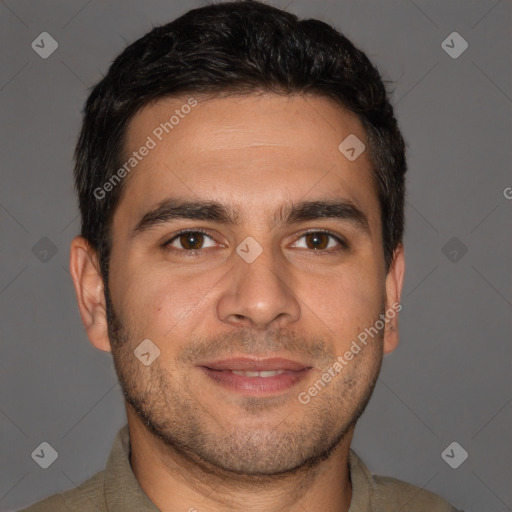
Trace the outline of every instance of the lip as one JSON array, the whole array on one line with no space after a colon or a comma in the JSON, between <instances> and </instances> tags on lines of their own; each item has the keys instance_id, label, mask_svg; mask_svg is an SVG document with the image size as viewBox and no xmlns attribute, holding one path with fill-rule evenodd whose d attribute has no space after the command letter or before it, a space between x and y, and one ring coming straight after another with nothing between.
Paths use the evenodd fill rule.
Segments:
<instances>
[{"instance_id":1,"label":"lip","mask_svg":"<svg viewBox=\"0 0 512 512\"><path fill-rule=\"evenodd\" d=\"M255 359L250 358L233 358L208 362L197 366L210 380L228 390L245 395L257 396L274 395L288 390L307 377L312 367L296 361L282 358ZM246 371L261 372L276 371L282 370L279 374L271 376L250 376L239 375L232 372Z\"/></svg>"},{"instance_id":2,"label":"lip","mask_svg":"<svg viewBox=\"0 0 512 512\"><path fill-rule=\"evenodd\" d=\"M281 370L298 371L311 367L300 362L282 358L267 358L263 359L238 357L208 362L200 364L199 366L208 368L214 370L256 371L268 371Z\"/></svg>"}]
</instances>

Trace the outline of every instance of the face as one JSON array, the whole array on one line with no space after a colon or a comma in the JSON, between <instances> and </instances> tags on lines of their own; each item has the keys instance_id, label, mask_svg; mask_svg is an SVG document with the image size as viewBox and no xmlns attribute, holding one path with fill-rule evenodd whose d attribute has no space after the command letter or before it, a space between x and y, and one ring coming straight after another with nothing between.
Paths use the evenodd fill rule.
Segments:
<instances>
[{"instance_id":1,"label":"face","mask_svg":"<svg viewBox=\"0 0 512 512\"><path fill-rule=\"evenodd\" d=\"M376 325L380 316L399 298L401 279L393 265L388 273L384 263L379 206L367 150L352 162L337 147L351 133L366 144L365 132L357 117L322 97L264 95L208 99L187 110L188 97L162 100L141 110L129 124L126 142L127 156L145 145L153 146L125 179L123 194L114 215L109 285L108 334L116 368L130 411L168 445L200 462L225 470L248 474L279 474L325 459L351 430L369 399L378 375L383 353L395 348L388 322L349 360L345 355L364 330ZM167 133L160 127L178 109L179 119ZM344 360L341 371L334 362Z\"/></svg>"}]
</instances>

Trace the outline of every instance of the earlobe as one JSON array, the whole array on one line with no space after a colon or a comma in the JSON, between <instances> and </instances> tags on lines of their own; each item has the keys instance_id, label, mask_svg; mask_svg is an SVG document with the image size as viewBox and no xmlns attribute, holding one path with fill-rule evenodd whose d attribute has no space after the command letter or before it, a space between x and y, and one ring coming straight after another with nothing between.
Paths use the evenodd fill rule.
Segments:
<instances>
[{"instance_id":1,"label":"earlobe","mask_svg":"<svg viewBox=\"0 0 512 512\"><path fill-rule=\"evenodd\" d=\"M107 352L111 351L110 342L108 336L108 331L103 281L99 267L97 255L85 238L78 236L72 240L70 248L70 270L74 285L81 318L90 341L96 348Z\"/></svg>"},{"instance_id":2,"label":"earlobe","mask_svg":"<svg viewBox=\"0 0 512 512\"><path fill-rule=\"evenodd\" d=\"M405 262L404 249L402 243L394 250L393 258L386 279L386 317L384 336L383 350L384 354L392 352L398 345L399 339L398 320L399 312L402 308L400 302L405 273Z\"/></svg>"}]
</instances>

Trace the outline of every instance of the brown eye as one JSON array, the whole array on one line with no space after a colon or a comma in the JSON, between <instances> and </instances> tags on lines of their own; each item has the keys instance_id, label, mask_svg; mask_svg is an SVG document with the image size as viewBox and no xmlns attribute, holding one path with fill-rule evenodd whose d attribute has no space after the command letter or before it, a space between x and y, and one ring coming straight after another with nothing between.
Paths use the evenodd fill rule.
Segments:
<instances>
[{"instance_id":1,"label":"brown eye","mask_svg":"<svg viewBox=\"0 0 512 512\"><path fill-rule=\"evenodd\" d=\"M177 251L188 252L199 251L205 248L214 246L213 238L207 234L200 231L185 231L180 233L167 242L164 243L163 246ZM205 245L205 243L208 239L211 241L209 245Z\"/></svg>"},{"instance_id":2,"label":"brown eye","mask_svg":"<svg viewBox=\"0 0 512 512\"><path fill-rule=\"evenodd\" d=\"M185 233L179 236L179 240L183 248L189 250L195 250L199 249L202 244L204 240L204 236L202 233L191 232Z\"/></svg>"},{"instance_id":3,"label":"brown eye","mask_svg":"<svg viewBox=\"0 0 512 512\"><path fill-rule=\"evenodd\" d=\"M329 242L329 236L325 233L310 233L305 235L306 243L310 249L318 250L319 249L324 249L328 246Z\"/></svg>"},{"instance_id":4,"label":"brown eye","mask_svg":"<svg viewBox=\"0 0 512 512\"><path fill-rule=\"evenodd\" d=\"M322 252L327 254L336 252L347 249L348 247L344 240L337 236L329 232L321 231L309 231L311 232L304 233L294 245L296 247Z\"/></svg>"}]
</instances>

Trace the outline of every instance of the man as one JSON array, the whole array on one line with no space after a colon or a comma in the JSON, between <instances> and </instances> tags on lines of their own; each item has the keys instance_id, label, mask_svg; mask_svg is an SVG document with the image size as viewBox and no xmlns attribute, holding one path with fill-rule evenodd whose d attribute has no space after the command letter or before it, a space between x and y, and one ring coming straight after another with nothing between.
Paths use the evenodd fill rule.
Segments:
<instances>
[{"instance_id":1,"label":"man","mask_svg":"<svg viewBox=\"0 0 512 512\"><path fill-rule=\"evenodd\" d=\"M404 273L403 226L405 147L379 73L359 50L333 28L316 20L299 21L295 16L259 2L245 1L213 5L190 11L170 24L156 28L126 49L89 96L76 153L75 174L82 218L82 233L72 241L70 265L82 319L92 345L112 354L126 402L128 424L118 434L105 469L75 489L43 501L25 510L178 511L436 512L456 510L438 496L395 479L373 476L350 447L356 423L370 399L384 356L398 344L398 314Z\"/></svg>"}]
</instances>

